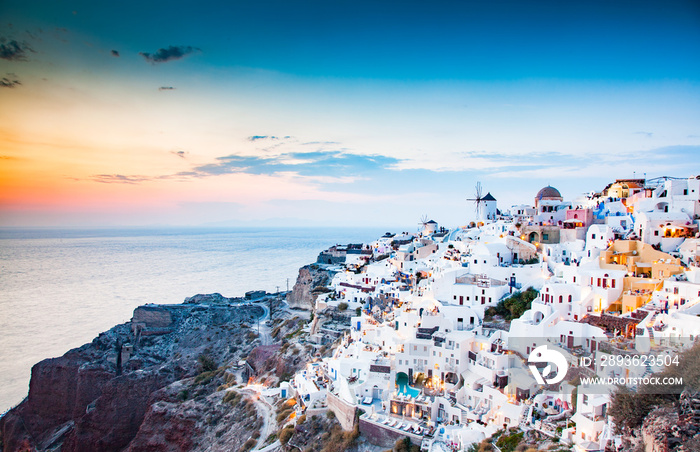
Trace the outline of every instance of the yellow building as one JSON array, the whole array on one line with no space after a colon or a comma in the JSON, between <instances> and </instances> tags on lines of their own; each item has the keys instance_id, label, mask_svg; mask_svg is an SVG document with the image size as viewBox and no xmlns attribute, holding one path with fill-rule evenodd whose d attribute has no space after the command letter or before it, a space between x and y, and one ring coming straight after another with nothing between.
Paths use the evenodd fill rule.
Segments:
<instances>
[{"instance_id":1,"label":"yellow building","mask_svg":"<svg viewBox=\"0 0 700 452\"><path fill-rule=\"evenodd\" d=\"M630 240L619 240L613 242L608 249L601 252L600 257L600 269L621 270L627 270L627 275L623 281L623 291L619 300L611 305L609 310L625 313L633 311L649 302L653 292L661 287L664 279L674 275L683 273L684 271L679 259L655 249L651 246L640 241Z\"/></svg>"},{"instance_id":2,"label":"yellow building","mask_svg":"<svg viewBox=\"0 0 700 452\"><path fill-rule=\"evenodd\" d=\"M607 193L603 193L606 195L613 198L626 198L644 190L644 186L645 182L644 179L618 179L607 188Z\"/></svg>"}]
</instances>

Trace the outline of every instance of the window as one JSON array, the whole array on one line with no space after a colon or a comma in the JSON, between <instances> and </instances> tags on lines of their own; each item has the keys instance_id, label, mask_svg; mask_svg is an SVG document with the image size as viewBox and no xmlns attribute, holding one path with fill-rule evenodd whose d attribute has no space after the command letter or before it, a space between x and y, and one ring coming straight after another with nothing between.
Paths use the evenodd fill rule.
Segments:
<instances>
[{"instance_id":1,"label":"window","mask_svg":"<svg viewBox=\"0 0 700 452\"><path fill-rule=\"evenodd\" d=\"M659 231L657 230L655 231L654 232L654 236L658 236L659 235Z\"/></svg>"},{"instance_id":2,"label":"window","mask_svg":"<svg viewBox=\"0 0 700 452\"><path fill-rule=\"evenodd\" d=\"M591 238L594 239L596 239L596 234L592 234Z\"/></svg>"},{"instance_id":3,"label":"window","mask_svg":"<svg viewBox=\"0 0 700 452\"><path fill-rule=\"evenodd\" d=\"M542 238L543 241L547 241L548 239L548 233L543 233Z\"/></svg>"},{"instance_id":4,"label":"window","mask_svg":"<svg viewBox=\"0 0 700 452\"><path fill-rule=\"evenodd\" d=\"M613 279L611 281L611 287L614 289L616 285L616 281L617 280Z\"/></svg>"},{"instance_id":5,"label":"window","mask_svg":"<svg viewBox=\"0 0 700 452\"><path fill-rule=\"evenodd\" d=\"M561 294L559 297L559 302L560 304L563 303L563 297Z\"/></svg>"}]
</instances>

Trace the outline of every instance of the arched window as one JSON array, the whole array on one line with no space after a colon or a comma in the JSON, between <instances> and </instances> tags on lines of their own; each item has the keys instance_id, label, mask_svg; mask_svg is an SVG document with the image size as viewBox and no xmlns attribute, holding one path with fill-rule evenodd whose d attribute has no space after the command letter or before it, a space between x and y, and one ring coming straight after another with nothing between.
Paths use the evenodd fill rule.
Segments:
<instances>
[{"instance_id":1,"label":"arched window","mask_svg":"<svg viewBox=\"0 0 700 452\"><path fill-rule=\"evenodd\" d=\"M561 294L559 297L559 302L560 304L563 303L563 297Z\"/></svg>"},{"instance_id":2,"label":"arched window","mask_svg":"<svg viewBox=\"0 0 700 452\"><path fill-rule=\"evenodd\" d=\"M572 303L572 295L569 295L568 298L568 302L571 303Z\"/></svg>"}]
</instances>

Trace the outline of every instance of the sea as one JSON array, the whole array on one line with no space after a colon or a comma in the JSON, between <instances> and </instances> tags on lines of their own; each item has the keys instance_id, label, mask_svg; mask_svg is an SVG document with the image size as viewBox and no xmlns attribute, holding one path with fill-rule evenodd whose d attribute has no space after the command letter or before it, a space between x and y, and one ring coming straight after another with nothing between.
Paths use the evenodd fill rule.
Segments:
<instances>
[{"instance_id":1,"label":"sea","mask_svg":"<svg viewBox=\"0 0 700 452\"><path fill-rule=\"evenodd\" d=\"M319 252L335 244L369 242L381 236L386 231L369 228L236 228L170 229L0 229L0 415L27 396L31 367L43 359L60 356L70 349L81 346L115 325L129 321L135 308L146 303L178 304L194 294L219 293L228 297L242 296L250 290L282 291L292 288L300 267L315 261Z\"/></svg>"}]
</instances>

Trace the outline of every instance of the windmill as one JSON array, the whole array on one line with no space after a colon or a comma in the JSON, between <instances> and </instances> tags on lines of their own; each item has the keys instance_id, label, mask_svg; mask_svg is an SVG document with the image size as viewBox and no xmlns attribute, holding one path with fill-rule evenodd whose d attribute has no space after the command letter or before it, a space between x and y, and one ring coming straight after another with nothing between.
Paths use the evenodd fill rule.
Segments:
<instances>
[{"instance_id":1,"label":"windmill","mask_svg":"<svg viewBox=\"0 0 700 452\"><path fill-rule=\"evenodd\" d=\"M419 226L419 231L422 235L423 234L427 231L427 229L429 222L428 216L424 214L424 215L421 216L420 221L418 224Z\"/></svg>"},{"instance_id":2,"label":"windmill","mask_svg":"<svg viewBox=\"0 0 700 452\"><path fill-rule=\"evenodd\" d=\"M424 214L424 215L421 216L420 221L418 224L421 229L425 229L425 228L428 223L428 216Z\"/></svg>"},{"instance_id":3,"label":"windmill","mask_svg":"<svg viewBox=\"0 0 700 452\"><path fill-rule=\"evenodd\" d=\"M475 189L476 191L475 198L467 198L467 201L474 201L475 205L475 210L477 217L477 221L483 221L481 209L484 199L482 196L482 192L481 183L477 181Z\"/></svg>"}]
</instances>

